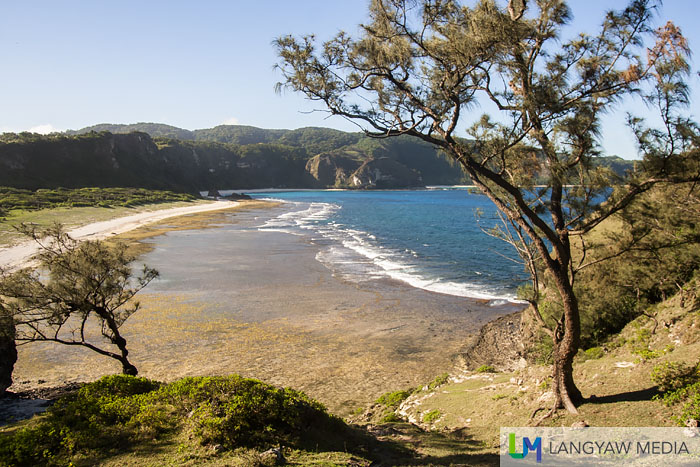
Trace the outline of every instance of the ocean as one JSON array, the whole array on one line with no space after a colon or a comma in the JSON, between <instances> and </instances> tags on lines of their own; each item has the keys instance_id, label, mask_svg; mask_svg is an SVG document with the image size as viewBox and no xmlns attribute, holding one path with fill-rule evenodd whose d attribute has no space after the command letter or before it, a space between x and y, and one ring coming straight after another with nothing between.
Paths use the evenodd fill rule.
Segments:
<instances>
[{"instance_id":1,"label":"ocean","mask_svg":"<svg viewBox=\"0 0 700 467\"><path fill-rule=\"evenodd\" d=\"M386 191L301 191L250 193L254 198L283 201L288 209L284 213L266 221L257 228L262 231L274 231L307 237L322 248L315 258L345 280L360 282L388 277L428 291L457 296L491 300L494 305L515 300L517 287L528 279L511 246L483 232L501 223L494 205L483 195L470 193L465 189L441 189Z\"/></svg>"}]
</instances>

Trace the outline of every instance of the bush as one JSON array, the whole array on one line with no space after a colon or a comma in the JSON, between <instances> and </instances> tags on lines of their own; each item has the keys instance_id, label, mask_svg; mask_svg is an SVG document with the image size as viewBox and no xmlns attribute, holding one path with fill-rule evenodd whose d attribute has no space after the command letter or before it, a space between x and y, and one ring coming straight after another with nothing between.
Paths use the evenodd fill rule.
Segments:
<instances>
[{"instance_id":1,"label":"bush","mask_svg":"<svg viewBox=\"0 0 700 467\"><path fill-rule=\"evenodd\" d=\"M481 366L475 370L478 373L495 373L496 371L494 367L490 365L483 365Z\"/></svg>"},{"instance_id":2,"label":"bush","mask_svg":"<svg viewBox=\"0 0 700 467\"><path fill-rule=\"evenodd\" d=\"M443 373L435 378L432 382L428 384L428 390L433 390L447 383L449 379L449 374L447 373Z\"/></svg>"},{"instance_id":3,"label":"bush","mask_svg":"<svg viewBox=\"0 0 700 467\"><path fill-rule=\"evenodd\" d=\"M225 448L278 446L282 444L298 447L310 442L314 447L338 441L326 441L329 432L345 438L350 436L347 426L340 420L329 415L321 404L292 389L280 389L252 379L245 379L239 376L186 378L169 384L165 384L125 375L113 375L86 385L76 392L59 399L44 416L25 427L0 437L0 465L66 465L72 456L79 455L83 458L100 457L129 448L140 439L156 439L165 434L185 430L200 444L219 444Z\"/></svg>"},{"instance_id":4,"label":"bush","mask_svg":"<svg viewBox=\"0 0 700 467\"><path fill-rule=\"evenodd\" d=\"M382 423L400 423L404 421L401 417L396 414L392 412L386 415L381 419Z\"/></svg>"},{"instance_id":5,"label":"bush","mask_svg":"<svg viewBox=\"0 0 700 467\"><path fill-rule=\"evenodd\" d=\"M680 426L684 426L688 420L700 420L700 381L693 384L682 387L673 391L669 391L663 395L663 402L670 407L678 404L682 404L679 413L673 416L674 421Z\"/></svg>"},{"instance_id":6,"label":"bush","mask_svg":"<svg viewBox=\"0 0 700 467\"><path fill-rule=\"evenodd\" d=\"M661 398L668 407L682 404L678 413L672 417L678 425L684 426L689 419L696 420L700 419L700 362L694 366L679 362L667 362L655 366L651 374L652 382L658 385L660 391L664 393L661 397L655 395L655 399Z\"/></svg>"},{"instance_id":7,"label":"bush","mask_svg":"<svg viewBox=\"0 0 700 467\"><path fill-rule=\"evenodd\" d=\"M645 348L640 348L633 351L633 354L638 355L641 361L646 361L658 358L662 355L657 351Z\"/></svg>"},{"instance_id":8,"label":"bush","mask_svg":"<svg viewBox=\"0 0 700 467\"><path fill-rule=\"evenodd\" d=\"M327 414L325 407L302 393L291 389L279 389L256 380L246 379L236 375L225 377L185 378L164 387L160 394L168 401L184 416L190 414L188 423L195 437L203 444L219 444L226 448L244 446L249 447L284 444L296 445L301 442L302 434L312 427L320 430L331 425L337 425L339 421Z\"/></svg>"},{"instance_id":9,"label":"bush","mask_svg":"<svg viewBox=\"0 0 700 467\"><path fill-rule=\"evenodd\" d=\"M651 373L651 381L658 386L660 392L665 392L674 391L690 385L700 380L700 372L697 365L690 365L680 362L667 362L654 366Z\"/></svg>"},{"instance_id":10,"label":"bush","mask_svg":"<svg viewBox=\"0 0 700 467\"><path fill-rule=\"evenodd\" d=\"M584 351L579 351L578 357L580 361L584 361L602 358L605 354L605 351L600 347L592 347Z\"/></svg>"},{"instance_id":11,"label":"bush","mask_svg":"<svg viewBox=\"0 0 700 467\"><path fill-rule=\"evenodd\" d=\"M386 393L379 397L376 401L376 403L381 404L389 408L395 408L399 407L401 403L411 395L415 391L412 389L410 390L402 390Z\"/></svg>"},{"instance_id":12,"label":"bush","mask_svg":"<svg viewBox=\"0 0 700 467\"><path fill-rule=\"evenodd\" d=\"M437 408L426 413L422 416L422 421L429 424L434 422L438 420L440 418L441 414L441 413Z\"/></svg>"}]
</instances>

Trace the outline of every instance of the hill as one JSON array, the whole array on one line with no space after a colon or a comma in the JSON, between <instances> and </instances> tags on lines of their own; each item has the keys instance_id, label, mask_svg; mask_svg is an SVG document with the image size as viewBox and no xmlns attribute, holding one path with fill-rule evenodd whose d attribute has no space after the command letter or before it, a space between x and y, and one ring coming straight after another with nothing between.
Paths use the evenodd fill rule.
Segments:
<instances>
[{"instance_id":1,"label":"hill","mask_svg":"<svg viewBox=\"0 0 700 467\"><path fill-rule=\"evenodd\" d=\"M214 189L297 188L323 188L332 187L355 188L393 188L419 186L426 184L453 184L463 182L463 173L429 146L421 142L406 139L372 140L361 135L320 128L307 128L293 131L256 129L252 127L228 126L211 129L208 133L197 132L194 140L155 136L143 132L113 133L106 131L42 136L28 133L2 135L0 141L0 186L28 189L65 187L133 187L192 192ZM333 167L341 165L349 152L358 163L344 176L322 181L311 173L314 158L321 157ZM139 124L131 126L100 126L91 128L108 128L125 131L138 127L160 134L178 130L153 124Z\"/></svg>"},{"instance_id":2,"label":"hill","mask_svg":"<svg viewBox=\"0 0 700 467\"><path fill-rule=\"evenodd\" d=\"M384 139L369 138L361 133L349 133L331 129L310 127L293 130L267 129L238 125L226 125L192 131L157 123L139 123L127 125L101 124L69 132L44 136L28 133L0 135L0 186L27 189L51 188L114 187L148 188L192 193L214 189L297 188L328 188L385 189L470 183L468 179L457 164L428 143L409 136ZM608 156L597 161L622 176L633 167L633 162Z\"/></svg>"},{"instance_id":3,"label":"hill","mask_svg":"<svg viewBox=\"0 0 700 467\"><path fill-rule=\"evenodd\" d=\"M135 132L139 132L146 133L153 137L161 137L174 138L188 140L194 139L194 135L192 131L165 124L140 122L133 124L112 124L106 123L98 124L83 128L79 130L69 130L64 133L71 135L80 135L95 132L108 132L116 134L123 134Z\"/></svg>"}]
</instances>

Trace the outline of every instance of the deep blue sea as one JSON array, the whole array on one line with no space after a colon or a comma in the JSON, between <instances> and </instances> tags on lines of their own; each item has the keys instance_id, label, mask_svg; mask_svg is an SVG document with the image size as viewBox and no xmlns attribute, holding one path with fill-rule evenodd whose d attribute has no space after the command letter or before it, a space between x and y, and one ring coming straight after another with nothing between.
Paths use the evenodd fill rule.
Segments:
<instances>
[{"instance_id":1,"label":"deep blue sea","mask_svg":"<svg viewBox=\"0 0 700 467\"><path fill-rule=\"evenodd\" d=\"M357 282L389 276L419 288L452 295L495 300L510 300L515 298L516 287L527 279L522 265L512 261L516 254L509 245L482 232L500 222L493 204L484 195L470 194L464 189L434 189L430 190L392 191L298 191L250 194L255 198L281 200L287 203L289 210L259 226L260 230L280 231L305 236L322 247L316 258L343 278ZM483 213L477 220L477 209Z\"/></svg>"}]
</instances>

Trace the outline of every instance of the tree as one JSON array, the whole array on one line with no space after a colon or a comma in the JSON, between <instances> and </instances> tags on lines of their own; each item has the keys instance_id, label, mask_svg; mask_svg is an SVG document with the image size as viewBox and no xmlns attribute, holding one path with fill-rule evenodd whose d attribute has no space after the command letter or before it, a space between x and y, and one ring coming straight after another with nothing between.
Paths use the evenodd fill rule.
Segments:
<instances>
[{"instance_id":1,"label":"tree","mask_svg":"<svg viewBox=\"0 0 700 467\"><path fill-rule=\"evenodd\" d=\"M506 223L499 235L516 246L532 276L532 288L527 297L536 320L546 326L538 309L542 285L551 283L561 311L554 329L545 328L553 340L553 384L556 408L563 407L575 413L583 397L574 382L572 363L580 342L580 312L573 281L584 263L572 253L572 237L581 237L656 184L689 178L681 173L686 159L697 156L698 140L696 127L676 113L688 100L683 78L688 74L686 42L672 22L654 32L650 26L655 6L648 0L633 0L623 11L607 13L597 35L582 34L564 42L558 36L571 17L563 0L511 0L504 7L491 0L481 0L472 7L461 6L456 0L372 0L368 20L357 39L342 32L317 48L313 36L298 38L283 36L275 41L284 80L277 86L304 93L309 99L321 102L329 112L354 122L370 136L389 137L406 134L420 138L449 154L502 212ZM630 118L645 159L624 183L609 170L592 163L599 154L600 115L626 96L639 93L661 110L662 130L649 130L642 120ZM485 101L496 110L475 120L468 111ZM645 36L656 40L651 50L643 49ZM465 127L468 139L457 137Z\"/></svg>"},{"instance_id":2,"label":"tree","mask_svg":"<svg viewBox=\"0 0 700 467\"><path fill-rule=\"evenodd\" d=\"M21 343L47 341L70 345L86 347L102 355L116 359L121 363L124 374L137 375L137 369L128 359L127 343L120 330L126 319L139 309L139 303L133 301L134 296L158 275L157 271L144 265L142 273L133 279L131 265L135 258L128 253L126 245L121 244L111 247L100 241L76 241L64 232L59 224L42 232L23 224L19 230L33 239L40 245L40 250L34 258L38 263L38 269L26 268L13 273L0 270L0 294L6 301L0 303L3 312L14 317L16 328L16 342ZM114 351L99 344L99 336L118 349Z\"/></svg>"}]
</instances>

